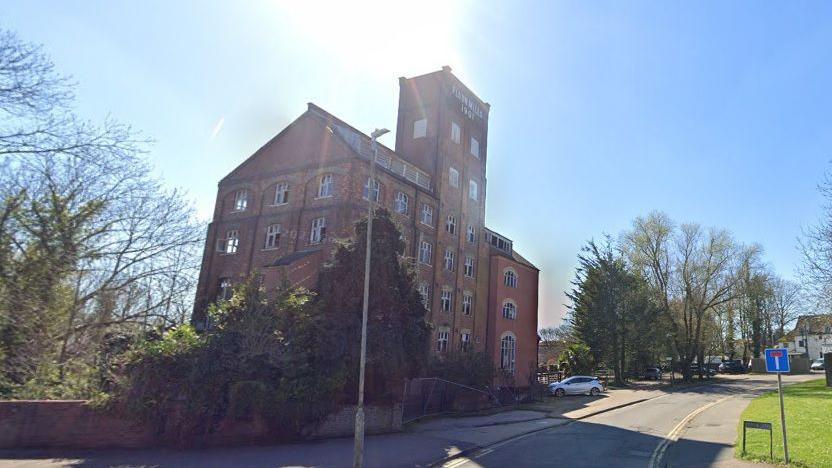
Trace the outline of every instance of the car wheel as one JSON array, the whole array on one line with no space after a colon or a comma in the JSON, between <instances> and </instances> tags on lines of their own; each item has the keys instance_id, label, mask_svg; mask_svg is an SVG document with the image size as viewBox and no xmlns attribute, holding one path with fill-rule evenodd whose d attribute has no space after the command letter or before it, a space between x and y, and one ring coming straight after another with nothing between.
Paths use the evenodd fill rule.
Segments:
<instances>
[{"instance_id":1,"label":"car wheel","mask_svg":"<svg viewBox=\"0 0 832 468\"><path fill-rule=\"evenodd\" d=\"M599 395L599 389L596 387L592 387L590 390L590 396L591 396L595 397Z\"/></svg>"},{"instance_id":2,"label":"car wheel","mask_svg":"<svg viewBox=\"0 0 832 468\"><path fill-rule=\"evenodd\" d=\"M565 395L565 391L564 390L559 388L555 390L554 395L557 397L562 397Z\"/></svg>"}]
</instances>

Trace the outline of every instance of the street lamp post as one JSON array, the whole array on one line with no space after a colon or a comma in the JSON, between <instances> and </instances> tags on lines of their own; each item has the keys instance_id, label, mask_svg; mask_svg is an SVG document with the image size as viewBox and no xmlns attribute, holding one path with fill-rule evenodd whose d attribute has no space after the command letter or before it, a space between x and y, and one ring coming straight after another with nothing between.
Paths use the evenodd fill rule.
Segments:
<instances>
[{"instance_id":1,"label":"street lamp post","mask_svg":"<svg viewBox=\"0 0 832 468\"><path fill-rule=\"evenodd\" d=\"M362 325L360 355L359 388L357 405L355 417L354 454L353 468L359 468L363 466L364 439L364 390L368 312L370 269L371 245L374 210L373 198L371 191L375 184L375 161L377 157L377 138L389 132L389 129L377 129L371 133L372 141L372 154L370 163L369 178L367 184L368 212L366 235L366 242L362 315Z\"/></svg>"}]
</instances>

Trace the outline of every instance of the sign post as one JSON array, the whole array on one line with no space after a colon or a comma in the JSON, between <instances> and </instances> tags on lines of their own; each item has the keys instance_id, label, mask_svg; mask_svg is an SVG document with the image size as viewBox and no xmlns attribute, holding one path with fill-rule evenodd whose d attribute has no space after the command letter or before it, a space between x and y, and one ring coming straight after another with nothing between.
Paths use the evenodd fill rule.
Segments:
<instances>
[{"instance_id":1,"label":"sign post","mask_svg":"<svg viewBox=\"0 0 832 468\"><path fill-rule=\"evenodd\" d=\"M744 421L743 428L743 433L742 454L745 455L746 451L746 435L747 429L755 429L768 430L770 437L770 458L774 459L773 458L773 445L772 424L767 422Z\"/></svg>"},{"instance_id":2,"label":"sign post","mask_svg":"<svg viewBox=\"0 0 832 468\"><path fill-rule=\"evenodd\" d=\"M787 441L787 436L782 387L782 381L781 374L790 372L790 363L788 359L788 350L784 348L778 348L774 349L765 349L766 371L770 373L776 373L778 382L778 391L780 407L780 414L785 460L787 465L789 462L789 455Z\"/></svg>"}]
</instances>

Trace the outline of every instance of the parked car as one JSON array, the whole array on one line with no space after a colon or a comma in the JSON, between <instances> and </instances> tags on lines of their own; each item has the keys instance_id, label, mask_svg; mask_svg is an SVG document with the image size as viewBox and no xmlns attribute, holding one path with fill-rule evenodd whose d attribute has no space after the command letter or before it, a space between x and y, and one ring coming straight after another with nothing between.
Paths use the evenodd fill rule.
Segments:
<instances>
[{"instance_id":1,"label":"parked car","mask_svg":"<svg viewBox=\"0 0 832 468\"><path fill-rule=\"evenodd\" d=\"M716 373L714 370L707 366L705 366L701 371L703 376L707 378L713 377ZM692 364L690 367L691 373L696 376L700 375L700 370L698 364Z\"/></svg>"},{"instance_id":2,"label":"parked car","mask_svg":"<svg viewBox=\"0 0 832 468\"><path fill-rule=\"evenodd\" d=\"M642 379L649 380L657 380L657 381L662 379L662 369L655 367L650 367L652 368L647 368L643 370L640 376Z\"/></svg>"},{"instance_id":3,"label":"parked car","mask_svg":"<svg viewBox=\"0 0 832 468\"><path fill-rule=\"evenodd\" d=\"M745 366L741 360L726 360L720 364L718 369L720 373L735 374L739 374L747 372Z\"/></svg>"},{"instance_id":4,"label":"parked car","mask_svg":"<svg viewBox=\"0 0 832 468\"><path fill-rule=\"evenodd\" d=\"M811 370L816 370L820 371L825 370L824 360L822 359L817 359L812 362L811 367L810 365Z\"/></svg>"},{"instance_id":5,"label":"parked car","mask_svg":"<svg viewBox=\"0 0 832 468\"><path fill-rule=\"evenodd\" d=\"M603 386L597 377L583 376L573 376L560 381L549 384L548 389L551 394L555 396L560 397L570 394L588 394L592 396L596 396L603 392Z\"/></svg>"}]
</instances>

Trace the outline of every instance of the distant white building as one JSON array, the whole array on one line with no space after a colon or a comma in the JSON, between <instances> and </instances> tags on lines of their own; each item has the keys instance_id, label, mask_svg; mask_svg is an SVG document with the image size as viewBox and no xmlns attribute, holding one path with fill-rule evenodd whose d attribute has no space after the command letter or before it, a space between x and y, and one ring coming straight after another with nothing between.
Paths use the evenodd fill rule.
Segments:
<instances>
[{"instance_id":1,"label":"distant white building","mask_svg":"<svg viewBox=\"0 0 832 468\"><path fill-rule=\"evenodd\" d=\"M785 335L780 341L789 350L789 354L808 356L811 360L823 358L823 354L832 353L832 314L823 314L821 315L814 315L800 316L793 330Z\"/></svg>"}]
</instances>

